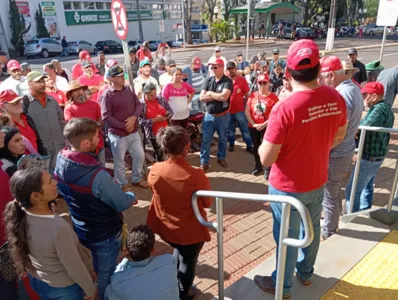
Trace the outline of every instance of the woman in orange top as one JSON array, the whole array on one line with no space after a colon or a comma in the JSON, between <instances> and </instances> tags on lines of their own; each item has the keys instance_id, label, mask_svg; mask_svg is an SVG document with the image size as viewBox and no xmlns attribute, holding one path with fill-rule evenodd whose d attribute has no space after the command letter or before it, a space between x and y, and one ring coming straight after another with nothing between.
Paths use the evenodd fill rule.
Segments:
<instances>
[{"instance_id":1,"label":"woman in orange top","mask_svg":"<svg viewBox=\"0 0 398 300\"><path fill-rule=\"evenodd\" d=\"M269 91L269 76L266 74L260 74L257 78L258 91L251 94L247 102L245 112L249 125L249 131L253 142L254 150L255 168L252 173L254 176L259 175L262 171L262 166L258 152L258 149L261 144L267 125L270 113L273 107L278 101L278 97ZM265 171L264 176L267 181L270 171L270 166Z\"/></svg>"},{"instance_id":2,"label":"woman in orange top","mask_svg":"<svg viewBox=\"0 0 398 300\"><path fill-rule=\"evenodd\" d=\"M195 275L195 269L199 254L205 242L211 241L208 229L200 224L194 214L191 202L192 195L196 190L210 190L210 182L202 170L193 167L186 161L186 156L189 152L189 137L187 131L179 126L162 127L157 134L157 141L168 160L154 164L148 176L148 184L153 194L147 217L147 225L165 241L175 249L173 255L177 261L180 292L180 299L193 299L195 291L192 287ZM212 203L212 198L198 197L198 205L202 215L206 220L206 213L204 209L210 207Z\"/></svg>"}]
</instances>

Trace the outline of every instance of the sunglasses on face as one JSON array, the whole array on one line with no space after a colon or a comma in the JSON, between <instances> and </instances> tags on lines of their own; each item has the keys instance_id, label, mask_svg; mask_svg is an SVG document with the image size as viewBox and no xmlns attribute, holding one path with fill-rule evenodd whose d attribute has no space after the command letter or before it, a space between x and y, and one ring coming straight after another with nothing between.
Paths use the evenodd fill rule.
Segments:
<instances>
[{"instance_id":1,"label":"sunglasses on face","mask_svg":"<svg viewBox=\"0 0 398 300\"><path fill-rule=\"evenodd\" d=\"M259 82L258 85L263 86L263 85L267 85L268 82L264 81L265 82Z\"/></svg>"},{"instance_id":2,"label":"sunglasses on face","mask_svg":"<svg viewBox=\"0 0 398 300\"><path fill-rule=\"evenodd\" d=\"M10 71L13 73L16 73L21 72L21 69L15 69Z\"/></svg>"},{"instance_id":3,"label":"sunglasses on face","mask_svg":"<svg viewBox=\"0 0 398 300\"><path fill-rule=\"evenodd\" d=\"M217 67L211 67L211 70L217 70L219 68Z\"/></svg>"},{"instance_id":4,"label":"sunglasses on face","mask_svg":"<svg viewBox=\"0 0 398 300\"><path fill-rule=\"evenodd\" d=\"M13 103L7 103L10 105L15 106L19 106L22 102L22 100L19 100Z\"/></svg>"}]
</instances>

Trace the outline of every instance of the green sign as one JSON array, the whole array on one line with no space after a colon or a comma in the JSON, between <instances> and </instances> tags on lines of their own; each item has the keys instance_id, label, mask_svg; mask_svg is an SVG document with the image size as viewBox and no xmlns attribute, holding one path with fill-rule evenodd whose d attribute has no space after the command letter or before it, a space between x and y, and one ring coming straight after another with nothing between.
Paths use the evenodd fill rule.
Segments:
<instances>
[{"instance_id":1,"label":"green sign","mask_svg":"<svg viewBox=\"0 0 398 300\"><path fill-rule=\"evenodd\" d=\"M65 15L66 25L70 26L77 25L93 24L108 23L112 22L111 11L65 11ZM149 20L153 19L152 12L151 10L140 10L140 15L142 20ZM137 11L127 11L127 17L128 21L137 21Z\"/></svg>"}]
</instances>

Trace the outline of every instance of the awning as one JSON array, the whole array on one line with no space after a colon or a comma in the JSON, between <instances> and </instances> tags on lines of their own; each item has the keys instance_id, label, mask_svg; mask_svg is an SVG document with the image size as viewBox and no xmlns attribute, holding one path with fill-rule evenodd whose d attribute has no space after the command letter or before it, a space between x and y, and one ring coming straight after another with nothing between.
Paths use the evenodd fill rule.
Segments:
<instances>
[{"instance_id":1,"label":"awning","mask_svg":"<svg viewBox=\"0 0 398 300\"><path fill-rule=\"evenodd\" d=\"M260 3L255 6L255 12L266 13L273 12L271 13L285 14L294 13L298 13L302 10L300 8L290 3L286 2L273 3L269 2L262 2L264 3ZM248 9L248 5L244 5L246 6L242 6L231 9L230 12L232 14L247 14Z\"/></svg>"}]
</instances>

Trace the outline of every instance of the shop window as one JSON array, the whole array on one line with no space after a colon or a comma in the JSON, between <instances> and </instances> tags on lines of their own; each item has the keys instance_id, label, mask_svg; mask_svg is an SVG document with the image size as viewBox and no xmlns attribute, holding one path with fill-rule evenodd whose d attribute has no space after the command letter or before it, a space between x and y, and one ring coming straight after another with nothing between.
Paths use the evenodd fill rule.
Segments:
<instances>
[{"instance_id":1,"label":"shop window","mask_svg":"<svg viewBox=\"0 0 398 300\"><path fill-rule=\"evenodd\" d=\"M109 2L104 3L106 4L106 9L109 9L110 11L111 7L111 3Z\"/></svg>"},{"instance_id":2,"label":"shop window","mask_svg":"<svg viewBox=\"0 0 398 300\"><path fill-rule=\"evenodd\" d=\"M94 2L85 2L83 3L84 5L84 9L95 9Z\"/></svg>"},{"instance_id":3,"label":"shop window","mask_svg":"<svg viewBox=\"0 0 398 300\"><path fill-rule=\"evenodd\" d=\"M96 5L96 9L101 10L103 9L103 3L101 2L97 2L95 3Z\"/></svg>"},{"instance_id":4,"label":"shop window","mask_svg":"<svg viewBox=\"0 0 398 300\"><path fill-rule=\"evenodd\" d=\"M130 3L124 3L124 5L126 10L131 10L132 8L132 4Z\"/></svg>"},{"instance_id":5,"label":"shop window","mask_svg":"<svg viewBox=\"0 0 398 300\"><path fill-rule=\"evenodd\" d=\"M72 9L72 5L71 2L67 1L69 2L63 2L64 10L71 10Z\"/></svg>"},{"instance_id":6,"label":"shop window","mask_svg":"<svg viewBox=\"0 0 398 300\"><path fill-rule=\"evenodd\" d=\"M79 2L73 2L73 9L76 10L80 10L81 8L81 3Z\"/></svg>"}]
</instances>

